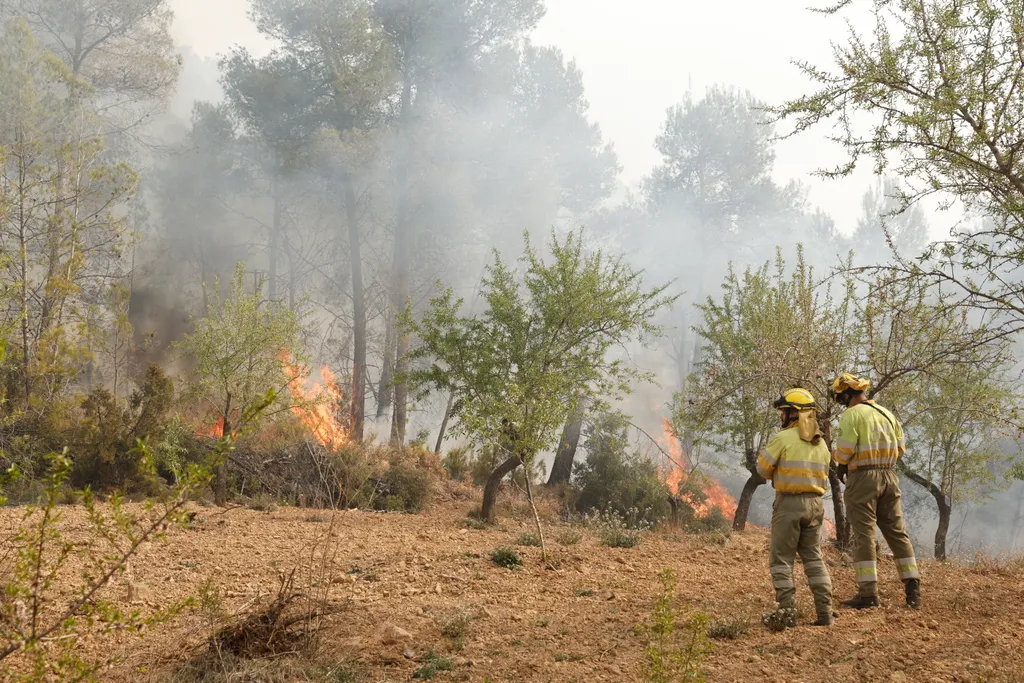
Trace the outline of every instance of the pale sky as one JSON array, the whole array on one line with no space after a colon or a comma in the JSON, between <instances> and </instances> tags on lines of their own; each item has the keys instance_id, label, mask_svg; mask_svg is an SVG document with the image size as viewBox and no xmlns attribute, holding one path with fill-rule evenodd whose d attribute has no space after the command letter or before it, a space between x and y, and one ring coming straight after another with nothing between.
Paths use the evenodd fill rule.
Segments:
<instances>
[{"instance_id":1,"label":"pale sky","mask_svg":"<svg viewBox=\"0 0 1024 683\"><path fill-rule=\"evenodd\" d=\"M707 86L718 83L750 90L755 96L772 104L807 92L811 86L790 62L795 58L823 66L831 65L831 40L841 40L845 32L844 19L817 14L807 9L815 0L776 2L761 0L721 0L697 3L674 0L547 0L548 11L534 35L535 43L559 46L567 58L575 59L583 72L591 119L600 125L606 139L613 143L623 168L621 181L631 189L660 159L652 144L663 122L667 108L680 101L689 86L698 98ZM815 130L778 144L776 174L778 181L799 180L810 186L809 200L829 213L843 232L853 232L860 209L861 196L874 179L869 168L859 169L855 177L841 181L821 181L809 175L819 167L834 165L844 157L823 138L825 131ZM189 45L201 56L213 58L239 43L258 56L270 48L247 19L248 0L171 0L176 14L173 35L181 45ZM944 235L950 218L936 214L931 221L932 236Z\"/></svg>"}]
</instances>

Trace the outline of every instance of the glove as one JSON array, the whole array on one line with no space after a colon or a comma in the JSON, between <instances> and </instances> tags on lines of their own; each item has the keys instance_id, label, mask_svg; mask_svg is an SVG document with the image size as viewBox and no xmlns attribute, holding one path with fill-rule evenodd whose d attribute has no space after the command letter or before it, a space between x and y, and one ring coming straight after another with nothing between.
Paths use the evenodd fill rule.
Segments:
<instances>
[{"instance_id":1,"label":"glove","mask_svg":"<svg viewBox=\"0 0 1024 683\"><path fill-rule=\"evenodd\" d=\"M836 471L837 477L841 483L845 486L848 473L848 465L841 464L837 466Z\"/></svg>"}]
</instances>

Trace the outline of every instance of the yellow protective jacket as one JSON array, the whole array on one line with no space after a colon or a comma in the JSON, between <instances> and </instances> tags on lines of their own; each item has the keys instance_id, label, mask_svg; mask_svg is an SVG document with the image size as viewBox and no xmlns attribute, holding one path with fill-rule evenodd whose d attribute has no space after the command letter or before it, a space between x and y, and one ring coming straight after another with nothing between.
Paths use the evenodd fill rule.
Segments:
<instances>
[{"instance_id":1,"label":"yellow protective jacket","mask_svg":"<svg viewBox=\"0 0 1024 683\"><path fill-rule=\"evenodd\" d=\"M872 402L865 402L845 410L841 418L834 457L839 464L847 465L850 472L861 468L888 469L894 468L899 458L905 451L905 439L903 429L896 417L887 409Z\"/></svg>"},{"instance_id":2,"label":"yellow protective jacket","mask_svg":"<svg viewBox=\"0 0 1024 683\"><path fill-rule=\"evenodd\" d=\"M757 470L760 475L771 481L777 493L798 494L810 493L824 495L828 486L828 475L831 457L823 439L818 438L816 444L802 440L799 434L798 425L795 423L775 434L758 456Z\"/></svg>"}]
</instances>

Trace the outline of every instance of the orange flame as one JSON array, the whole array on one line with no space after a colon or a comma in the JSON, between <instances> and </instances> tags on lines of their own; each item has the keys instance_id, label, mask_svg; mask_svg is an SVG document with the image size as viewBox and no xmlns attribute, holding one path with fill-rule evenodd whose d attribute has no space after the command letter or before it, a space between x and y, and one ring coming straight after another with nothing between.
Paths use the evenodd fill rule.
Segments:
<instances>
[{"instance_id":1,"label":"orange flame","mask_svg":"<svg viewBox=\"0 0 1024 683\"><path fill-rule=\"evenodd\" d=\"M349 441L349 434L347 429L337 416L337 411L344 401L343 393L335 376L328 366L321 367L320 374L324 384L316 383L306 390L303 369L294 364L290 353L282 351L279 357L290 380L289 387L297 405L292 406L292 411L311 432L320 443L332 449L338 448Z\"/></svg>"},{"instance_id":2,"label":"orange flame","mask_svg":"<svg viewBox=\"0 0 1024 683\"><path fill-rule=\"evenodd\" d=\"M197 429L197 435L215 438L222 438L224 427L224 417L219 417L210 427L201 427Z\"/></svg>"},{"instance_id":3,"label":"orange flame","mask_svg":"<svg viewBox=\"0 0 1024 683\"><path fill-rule=\"evenodd\" d=\"M672 460L660 468L660 475L672 494L681 498L691 505L699 517L706 518L713 510L717 510L729 520L733 520L736 508L736 500L717 480L707 477L703 492L706 498L706 502L695 501L690 493L679 493L680 485L687 481L689 475L685 468L689 461L668 420L663 418L663 435L658 441L669 454Z\"/></svg>"}]
</instances>

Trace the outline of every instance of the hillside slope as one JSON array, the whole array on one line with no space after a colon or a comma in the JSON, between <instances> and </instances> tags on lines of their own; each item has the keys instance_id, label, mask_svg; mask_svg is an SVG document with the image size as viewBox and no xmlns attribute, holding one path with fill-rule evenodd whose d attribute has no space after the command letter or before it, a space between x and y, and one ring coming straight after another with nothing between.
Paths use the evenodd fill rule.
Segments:
<instances>
[{"instance_id":1,"label":"hillside slope","mask_svg":"<svg viewBox=\"0 0 1024 683\"><path fill-rule=\"evenodd\" d=\"M281 574L300 566L296 578L301 587L310 564L322 568L321 550L336 555L329 596L341 609L324 621L324 644L333 656L353 662L372 681L408 681L429 649L452 656L455 670L440 673L435 680L496 681L640 681L645 640L634 627L647 621L659 589L657 574L672 567L679 576L677 607L681 613L704 610L713 622L747 618L752 626L737 640L717 640L705 664L709 681L1024 681L1024 572L1020 563L979 562L967 567L924 564L925 609L916 613L900 607L901 590L891 564L882 569L883 608L860 613L844 610L833 629L813 628L805 623L781 634L770 634L758 621L772 601L767 566L767 533L760 529L733 535L724 546L702 537L652 533L636 549L605 549L588 533L578 545L554 547L555 570L541 568L538 548L522 548L525 566L514 572L495 566L487 556L498 545L513 545L518 534L529 529L525 517L505 519L499 529L465 529L466 501L436 506L422 516L344 512L332 517L315 511L285 508L269 512L200 508L195 529L173 531L166 540L147 546L131 567L132 598L143 609L195 592L210 578L219 588L225 608L236 609L277 589ZM111 681L168 680L183 663L205 648L210 629L202 614L190 614L138 638L125 635L85 645L119 652L121 661L103 676ZM462 651L450 653L440 624L456 612L471 616ZM834 556L829 560L838 597L853 595L853 571ZM88 528L80 509L66 508L65 524L72 538ZM380 635L392 625L410 632L411 641L385 646ZM128 588L119 582L112 595L127 606ZM802 585L799 594L801 608L812 613L808 591ZM0 510L0 523L9 526L20 512Z\"/></svg>"}]
</instances>

